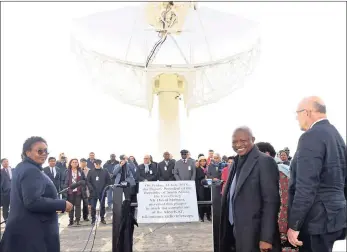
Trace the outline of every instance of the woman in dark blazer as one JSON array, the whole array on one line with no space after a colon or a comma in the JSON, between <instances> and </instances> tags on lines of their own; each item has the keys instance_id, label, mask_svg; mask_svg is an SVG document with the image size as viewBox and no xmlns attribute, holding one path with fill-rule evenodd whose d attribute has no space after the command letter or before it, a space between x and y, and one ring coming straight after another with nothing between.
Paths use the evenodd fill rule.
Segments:
<instances>
[{"instance_id":1,"label":"woman in dark blazer","mask_svg":"<svg viewBox=\"0 0 347 252\"><path fill-rule=\"evenodd\" d=\"M48 154L46 141L40 137L31 137L24 142L23 149L23 161L17 165L13 172L11 193L10 212L3 237L0 243L0 252L60 252L59 229L57 211L71 211L72 204L64 200L58 199L56 188L51 180L42 171L42 165L46 161Z\"/></svg>"},{"instance_id":2,"label":"woman in dark blazer","mask_svg":"<svg viewBox=\"0 0 347 252\"><path fill-rule=\"evenodd\" d=\"M82 200L86 200L87 196L86 190L86 186L80 186L72 190L73 189L68 189L67 193L67 197L68 201L72 203L73 207L69 214L69 222L68 226L72 226L75 223L76 225L80 225L81 213L81 204ZM64 188L69 188L72 184L77 183L82 180L86 181L86 178L84 173L80 167L79 168L79 164L78 159L74 158L69 161L69 163L68 168L65 175L65 183ZM75 222L74 220L74 214L75 216Z\"/></svg>"}]
</instances>

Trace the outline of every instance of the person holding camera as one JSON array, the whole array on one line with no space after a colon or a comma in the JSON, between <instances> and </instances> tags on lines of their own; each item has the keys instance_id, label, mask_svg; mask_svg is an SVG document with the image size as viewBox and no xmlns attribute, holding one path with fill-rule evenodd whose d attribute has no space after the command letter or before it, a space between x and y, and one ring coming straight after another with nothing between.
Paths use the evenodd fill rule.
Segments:
<instances>
[{"instance_id":1,"label":"person holding camera","mask_svg":"<svg viewBox=\"0 0 347 252\"><path fill-rule=\"evenodd\" d=\"M91 224L93 225L95 224L96 216L96 207L98 200L100 204L100 211L101 223L106 224L105 217L105 201L106 191L103 190L107 187L107 186L111 184L111 179L107 170L101 168L101 165L102 161L98 159L94 160L95 169L90 169L88 173L87 180L87 184L89 191L90 196L91 212L91 216L92 220Z\"/></svg>"}]
</instances>

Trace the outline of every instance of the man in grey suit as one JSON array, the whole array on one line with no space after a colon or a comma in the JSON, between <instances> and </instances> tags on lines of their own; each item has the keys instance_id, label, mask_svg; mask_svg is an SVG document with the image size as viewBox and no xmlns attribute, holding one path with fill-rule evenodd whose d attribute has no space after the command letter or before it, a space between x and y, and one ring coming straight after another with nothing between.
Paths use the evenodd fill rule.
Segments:
<instances>
[{"instance_id":1,"label":"man in grey suit","mask_svg":"<svg viewBox=\"0 0 347 252\"><path fill-rule=\"evenodd\" d=\"M174 170L174 174L176 181L193 180L195 180L196 174L195 160L193 159L189 159L188 156L188 151L186 150L181 150L181 155L182 159L177 161L175 164Z\"/></svg>"}]
</instances>

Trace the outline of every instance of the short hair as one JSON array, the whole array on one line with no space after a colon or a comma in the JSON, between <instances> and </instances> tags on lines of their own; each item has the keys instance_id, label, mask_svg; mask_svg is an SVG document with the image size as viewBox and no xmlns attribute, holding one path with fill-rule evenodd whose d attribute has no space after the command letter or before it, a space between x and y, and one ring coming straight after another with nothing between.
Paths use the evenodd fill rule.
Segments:
<instances>
[{"instance_id":1,"label":"short hair","mask_svg":"<svg viewBox=\"0 0 347 252\"><path fill-rule=\"evenodd\" d=\"M218 153L214 153L214 156L220 157L221 159L221 155Z\"/></svg>"},{"instance_id":2,"label":"short hair","mask_svg":"<svg viewBox=\"0 0 347 252\"><path fill-rule=\"evenodd\" d=\"M198 160L201 156L204 156L204 154L199 154L198 156Z\"/></svg>"},{"instance_id":3,"label":"short hair","mask_svg":"<svg viewBox=\"0 0 347 252\"><path fill-rule=\"evenodd\" d=\"M120 160L125 160L126 155L124 154L123 154L119 156Z\"/></svg>"},{"instance_id":4,"label":"short hair","mask_svg":"<svg viewBox=\"0 0 347 252\"><path fill-rule=\"evenodd\" d=\"M180 154L188 154L188 150L183 149L183 150L180 151Z\"/></svg>"},{"instance_id":5,"label":"short hair","mask_svg":"<svg viewBox=\"0 0 347 252\"><path fill-rule=\"evenodd\" d=\"M214 150L213 149L209 149L208 152L214 152Z\"/></svg>"},{"instance_id":6,"label":"short hair","mask_svg":"<svg viewBox=\"0 0 347 252\"><path fill-rule=\"evenodd\" d=\"M258 146L259 151L264 153L268 152L270 155L270 156L274 158L276 156L276 152L274 148L270 143L266 142L259 142L257 143L256 144L257 148Z\"/></svg>"},{"instance_id":7,"label":"short hair","mask_svg":"<svg viewBox=\"0 0 347 252\"><path fill-rule=\"evenodd\" d=\"M56 161L56 158L54 157L49 157L48 160L49 161L53 160Z\"/></svg>"},{"instance_id":8,"label":"short hair","mask_svg":"<svg viewBox=\"0 0 347 252\"><path fill-rule=\"evenodd\" d=\"M24 142L22 151L22 155L23 157L27 157L26 152L31 150L32 146L36 143L38 142L42 142L46 144L47 146L47 144L46 140L41 137L35 136L33 136L29 138Z\"/></svg>"},{"instance_id":9,"label":"short hair","mask_svg":"<svg viewBox=\"0 0 347 252\"><path fill-rule=\"evenodd\" d=\"M94 164L101 165L102 163L103 162L99 159L96 159L94 162Z\"/></svg>"},{"instance_id":10,"label":"short hair","mask_svg":"<svg viewBox=\"0 0 347 252\"><path fill-rule=\"evenodd\" d=\"M234 160L235 158L235 156L230 156L229 155L228 160Z\"/></svg>"},{"instance_id":11,"label":"short hair","mask_svg":"<svg viewBox=\"0 0 347 252\"><path fill-rule=\"evenodd\" d=\"M288 154L287 151L283 150L281 150L278 152L280 156L282 154L280 153L285 153L288 158Z\"/></svg>"},{"instance_id":12,"label":"short hair","mask_svg":"<svg viewBox=\"0 0 347 252\"><path fill-rule=\"evenodd\" d=\"M95 156L95 153L94 152L90 152L89 155L94 154Z\"/></svg>"},{"instance_id":13,"label":"short hair","mask_svg":"<svg viewBox=\"0 0 347 252\"><path fill-rule=\"evenodd\" d=\"M84 158L82 158L81 157L80 162L86 162L88 161Z\"/></svg>"},{"instance_id":14,"label":"short hair","mask_svg":"<svg viewBox=\"0 0 347 252\"><path fill-rule=\"evenodd\" d=\"M252 131L249 127L245 126L241 126L241 127L236 128L233 133L234 134L239 131L242 131L248 133L251 138L255 137L254 136Z\"/></svg>"},{"instance_id":15,"label":"short hair","mask_svg":"<svg viewBox=\"0 0 347 252\"><path fill-rule=\"evenodd\" d=\"M5 160L9 160L6 158L2 158L1 161L2 164Z\"/></svg>"},{"instance_id":16,"label":"short hair","mask_svg":"<svg viewBox=\"0 0 347 252\"><path fill-rule=\"evenodd\" d=\"M326 114L326 105L323 105L315 101L313 103L313 107L316 111L317 112L324 114Z\"/></svg>"}]
</instances>

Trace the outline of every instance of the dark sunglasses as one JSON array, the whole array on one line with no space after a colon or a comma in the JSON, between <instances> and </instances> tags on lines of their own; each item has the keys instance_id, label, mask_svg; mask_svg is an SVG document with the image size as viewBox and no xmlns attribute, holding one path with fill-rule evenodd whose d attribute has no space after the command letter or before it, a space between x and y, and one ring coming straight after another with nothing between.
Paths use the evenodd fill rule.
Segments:
<instances>
[{"instance_id":1,"label":"dark sunglasses","mask_svg":"<svg viewBox=\"0 0 347 252\"><path fill-rule=\"evenodd\" d=\"M37 152L39 155L47 154L48 155L49 154L48 149L38 149Z\"/></svg>"}]
</instances>

